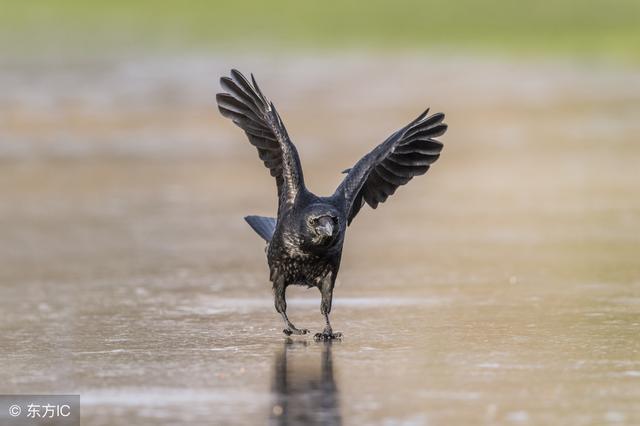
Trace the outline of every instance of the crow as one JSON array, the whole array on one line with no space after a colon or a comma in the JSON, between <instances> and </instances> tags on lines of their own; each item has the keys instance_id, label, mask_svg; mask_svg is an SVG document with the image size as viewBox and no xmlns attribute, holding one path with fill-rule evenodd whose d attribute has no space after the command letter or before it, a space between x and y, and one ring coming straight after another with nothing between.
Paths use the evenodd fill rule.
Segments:
<instances>
[{"instance_id":1,"label":"crow","mask_svg":"<svg viewBox=\"0 0 640 426\"><path fill-rule=\"evenodd\" d=\"M287 317L285 291L290 284L318 288L321 293L320 309L325 321L324 331L314 336L316 340L329 340L343 337L341 333L333 332L329 319L334 286L340 265L346 229L365 203L374 209L396 191L398 187L409 182L413 177L424 174L439 157L443 144L435 139L447 131L443 113L428 115L429 108L408 124L395 132L349 169L345 170L346 176L331 196L317 196L306 188L299 156L273 103L264 96L252 74L251 81L234 68L229 75L219 79L224 92L216 95L219 112L243 130L276 181L278 197L277 217L248 216L244 219L267 243L266 252L274 294L275 308L284 320L286 335L300 335L309 333L308 329L298 329Z\"/></svg>"}]
</instances>

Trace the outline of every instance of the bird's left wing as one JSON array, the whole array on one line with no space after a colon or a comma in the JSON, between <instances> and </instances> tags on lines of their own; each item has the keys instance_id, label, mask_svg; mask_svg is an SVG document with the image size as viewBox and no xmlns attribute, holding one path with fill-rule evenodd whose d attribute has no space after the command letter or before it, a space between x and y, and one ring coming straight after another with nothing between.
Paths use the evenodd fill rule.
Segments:
<instances>
[{"instance_id":1,"label":"bird's left wing","mask_svg":"<svg viewBox=\"0 0 640 426\"><path fill-rule=\"evenodd\" d=\"M414 177L426 173L432 163L438 159L443 146L441 142L434 139L447 131L447 125L443 123L444 114L437 113L427 117L428 110L406 126L392 134L389 138L360 160L349 170L347 175L336 191L336 195L344 197L348 214L349 225L365 202L374 209L396 191L398 187L407 183Z\"/></svg>"},{"instance_id":2,"label":"bird's left wing","mask_svg":"<svg viewBox=\"0 0 640 426\"><path fill-rule=\"evenodd\" d=\"M244 130L249 140L257 149L259 156L276 180L279 202L278 211L285 205L293 203L297 194L304 186L302 170L298 154L274 105L262 94L252 74L251 84L238 70L231 70L231 77L222 77L220 81L222 86L228 93L218 93L216 98L220 112L225 117L229 118L238 126Z\"/></svg>"}]
</instances>

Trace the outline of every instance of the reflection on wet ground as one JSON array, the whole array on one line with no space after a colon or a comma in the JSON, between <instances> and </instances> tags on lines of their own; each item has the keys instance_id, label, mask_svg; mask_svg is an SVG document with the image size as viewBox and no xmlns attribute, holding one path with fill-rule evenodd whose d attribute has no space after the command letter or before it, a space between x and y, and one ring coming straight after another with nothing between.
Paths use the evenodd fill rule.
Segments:
<instances>
[{"instance_id":1,"label":"reflection on wet ground","mask_svg":"<svg viewBox=\"0 0 640 426\"><path fill-rule=\"evenodd\" d=\"M640 74L633 70L589 68L585 65L523 64L409 56L397 58L347 57L256 59L186 56L178 58L85 59L69 65L17 63L0 66L0 352L0 393L80 393L83 425L144 424L273 424L328 423L351 425L494 424L640 424L640 209L637 135L640 131ZM213 104L217 77L232 65L255 72L279 109L300 152L308 185L320 194L332 192L344 169L426 105L447 112L450 128L442 158L427 175L402 188L376 211L364 210L349 231L334 300L332 324L345 338L331 345L313 342L311 336L286 340L273 305L262 243L241 218L247 214L271 215L276 203L273 183L239 131L218 117ZM322 329L318 291L293 288L288 299L292 322L315 332Z\"/></svg>"},{"instance_id":2,"label":"reflection on wet ground","mask_svg":"<svg viewBox=\"0 0 640 426\"><path fill-rule=\"evenodd\" d=\"M334 377L332 351L333 342L316 342L314 350L310 350L308 341L295 341L291 339L285 339L283 350L275 355L274 372L272 390L274 397L269 424L278 425L304 424L309 425L342 425L340 410L339 393Z\"/></svg>"}]
</instances>

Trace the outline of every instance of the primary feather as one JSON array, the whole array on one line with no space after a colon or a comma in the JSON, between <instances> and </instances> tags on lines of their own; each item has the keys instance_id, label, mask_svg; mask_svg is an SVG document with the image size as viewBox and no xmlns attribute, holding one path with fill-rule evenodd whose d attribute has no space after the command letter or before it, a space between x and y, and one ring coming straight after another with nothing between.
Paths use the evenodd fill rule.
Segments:
<instances>
[{"instance_id":1,"label":"primary feather","mask_svg":"<svg viewBox=\"0 0 640 426\"><path fill-rule=\"evenodd\" d=\"M238 70L231 70L231 77L222 77L220 81L222 86L227 92L218 94L216 98L220 112L225 117L229 118L238 126L244 130L251 144L255 146L259 156L276 180L279 202L279 209L292 204L300 188L304 185L301 165L296 148L290 140L285 127L273 104L265 98L254 79L252 85Z\"/></svg>"},{"instance_id":2,"label":"primary feather","mask_svg":"<svg viewBox=\"0 0 640 426\"><path fill-rule=\"evenodd\" d=\"M393 133L390 137L359 161L351 168L336 192L344 197L348 206L348 223L350 224L365 202L374 209L396 191L398 187L409 182L412 178L426 173L432 163L439 158L443 145L434 138L446 133L447 125L443 123L444 114L439 113L428 116L428 109L413 121L403 128Z\"/></svg>"}]
</instances>

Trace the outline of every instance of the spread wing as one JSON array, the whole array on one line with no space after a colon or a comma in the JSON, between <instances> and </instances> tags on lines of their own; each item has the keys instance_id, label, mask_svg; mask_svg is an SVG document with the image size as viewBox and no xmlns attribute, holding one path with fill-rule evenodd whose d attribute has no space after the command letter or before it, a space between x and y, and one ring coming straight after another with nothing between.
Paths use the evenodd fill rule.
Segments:
<instances>
[{"instance_id":1,"label":"spread wing","mask_svg":"<svg viewBox=\"0 0 640 426\"><path fill-rule=\"evenodd\" d=\"M260 158L276 180L279 202L278 210L288 204L292 204L299 190L304 187L302 169L297 151L289 137L282 121L274 105L262 94L252 74L252 84L238 70L231 70L231 77L222 77L220 81L222 88L227 92L217 94L216 98L220 112L225 117L230 119L245 132L251 144L256 147Z\"/></svg>"},{"instance_id":2,"label":"spread wing","mask_svg":"<svg viewBox=\"0 0 640 426\"><path fill-rule=\"evenodd\" d=\"M428 116L428 109L408 125L392 134L389 138L360 160L352 168L347 170L348 174L335 192L344 196L348 213L348 223L350 224L365 202L374 209L396 191L398 187L407 183L414 177L426 173L432 163L438 159L443 146L441 142L434 139L447 131L447 125L443 123L444 114L438 113Z\"/></svg>"}]
</instances>

